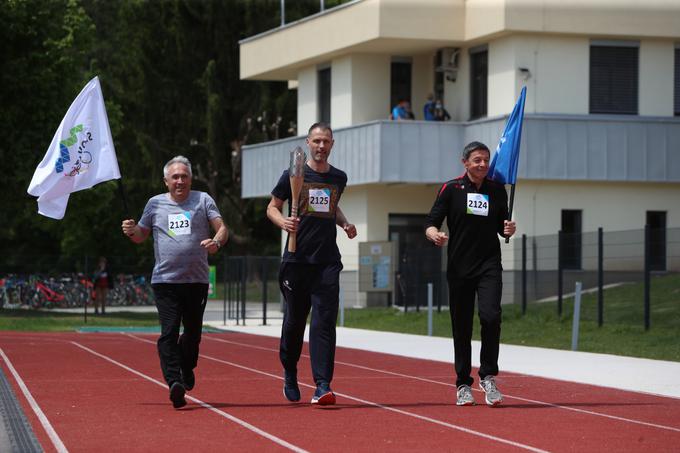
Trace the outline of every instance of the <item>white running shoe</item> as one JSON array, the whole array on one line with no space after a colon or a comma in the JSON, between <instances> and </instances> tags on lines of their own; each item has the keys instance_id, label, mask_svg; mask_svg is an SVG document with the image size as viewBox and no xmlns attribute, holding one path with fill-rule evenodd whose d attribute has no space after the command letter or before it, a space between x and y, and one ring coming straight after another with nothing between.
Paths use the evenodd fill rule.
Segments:
<instances>
[{"instance_id":1,"label":"white running shoe","mask_svg":"<svg viewBox=\"0 0 680 453\"><path fill-rule=\"evenodd\" d=\"M485 393L485 400L487 405L492 406L497 406L503 401L503 397L501 393L497 388L495 380L495 376L491 375L487 375L484 379L479 382L479 386Z\"/></svg>"},{"instance_id":2,"label":"white running shoe","mask_svg":"<svg viewBox=\"0 0 680 453\"><path fill-rule=\"evenodd\" d=\"M471 387L468 385L460 385L457 390L457 399L456 404L459 406L467 406L474 405L475 401L473 396Z\"/></svg>"}]
</instances>

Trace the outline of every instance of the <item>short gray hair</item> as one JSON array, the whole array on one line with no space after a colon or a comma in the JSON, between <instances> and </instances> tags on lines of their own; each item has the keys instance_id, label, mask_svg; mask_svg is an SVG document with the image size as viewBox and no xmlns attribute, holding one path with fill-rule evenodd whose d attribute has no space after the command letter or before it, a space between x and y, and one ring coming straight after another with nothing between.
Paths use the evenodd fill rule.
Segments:
<instances>
[{"instance_id":1,"label":"short gray hair","mask_svg":"<svg viewBox=\"0 0 680 453\"><path fill-rule=\"evenodd\" d=\"M163 168L164 179L168 176L169 167L175 163L179 163L185 165L188 169L189 176L192 177L192 167L190 162L188 158L183 156L179 155L174 157L167 162Z\"/></svg>"}]
</instances>

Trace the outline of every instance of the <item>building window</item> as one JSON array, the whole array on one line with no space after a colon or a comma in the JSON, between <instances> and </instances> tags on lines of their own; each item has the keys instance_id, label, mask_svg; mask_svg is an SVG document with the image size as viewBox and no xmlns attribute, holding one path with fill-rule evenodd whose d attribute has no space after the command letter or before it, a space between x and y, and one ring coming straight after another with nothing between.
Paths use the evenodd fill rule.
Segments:
<instances>
[{"instance_id":1,"label":"building window","mask_svg":"<svg viewBox=\"0 0 680 453\"><path fill-rule=\"evenodd\" d=\"M621 43L609 42L591 44L590 53L589 110L591 114L638 114L639 49L637 44L626 42Z\"/></svg>"},{"instance_id":2,"label":"building window","mask_svg":"<svg viewBox=\"0 0 680 453\"><path fill-rule=\"evenodd\" d=\"M412 80L412 63L411 58L393 57L391 64L390 106L387 111L389 111L401 101L406 100L410 102L411 98Z\"/></svg>"},{"instance_id":3,"label":"building window","mask_svg":"<svg viewBox=\"0 0 680 453\"><path fill-rule=\"evenodd\" d=\"M488 51L485 45L484 47L472 49L470 51L471 79L471 98L470 115L471 119L481 118L487 116L487 97L488 75Z\"/></svg>"},{"instance_id":4,"label":"building window","mask_svg":"<svg viewBox=\"0 0 680 453\"><path fill-rule=\"evenodd\" d=\"M326 67L318 70L318 115L319 121L330 124L331 120L331 67Z\"/></svg>"},{"instance_id":5,"label":"building window","mask_svg":"<svg viewBox=\"0 0 680 453\"><path fill-rule=\"evenodd\" d=\"M582 210L562 210L561 215L561 224L562 242L560 245L561 253L562 269L581 269L582 245Z\"/></svg>"},{"instance_id":6,"label":"building window","mask_svg":"<svg viewBox=\"0 0 680 453\"><path fill-rule=\"evenodd\" d=\"M666 269L666 211L646 211L646 224L649 228L650 238L650 266L651 270L661 271Z\"/></svg>"},{"instance_id":7,"label":"building window","mask_svg":"<svg viewBox=\"0 0 680 453\"><path fill-rule=\"evenodd\" d=\"M678 44L675 49L674 72L674 116L680 116L680 44Z\"/></svg>"}]
</instances>

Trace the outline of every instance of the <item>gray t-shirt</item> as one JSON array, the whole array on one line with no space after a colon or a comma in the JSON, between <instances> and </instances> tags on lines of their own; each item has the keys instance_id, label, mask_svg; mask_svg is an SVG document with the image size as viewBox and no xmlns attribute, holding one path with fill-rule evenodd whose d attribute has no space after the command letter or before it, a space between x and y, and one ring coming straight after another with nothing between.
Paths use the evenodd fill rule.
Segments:
<instances>
[{"instance_id":1,"label":"gray t-shirt","mask_svg":"<svg viewBox=\"0 0 680 453\"><path fill-rule=\"evenodd\" d=\"M147 202L138 224L140 227L153 230L155 262L151 283L209 283L207 252L200 244L204 239L212 238L209 220L221 217L213 199L206 193L192 190L184 203L176 203L167 192L153 197Z\"/></svg>"}]
</instances>

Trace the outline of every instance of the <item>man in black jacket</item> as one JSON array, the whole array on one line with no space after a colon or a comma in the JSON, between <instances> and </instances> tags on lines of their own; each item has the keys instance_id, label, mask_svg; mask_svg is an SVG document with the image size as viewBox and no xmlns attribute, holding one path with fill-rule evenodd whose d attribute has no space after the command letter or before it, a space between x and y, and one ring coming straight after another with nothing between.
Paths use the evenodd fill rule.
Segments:
<instances>
[{"instance_id":1,"label":"man in black jacket","mask_svg":"<svg viewBox=\"0 0 680 453\"><path fill-rule=\"evenodd\" d=\"M466 170L465 174L444 184L440 189L426 222L426 238L438 246L443 246L449 241L447 275L449 291L449 301L454 343L455 365L457 376L457 405L473 405L471 366L471 344L475 296L478 300L478 309L481 326L480 386L485 393L486 404L493 406L502 403L502 395L495 384L495 377L498 373L498 360L501 319L502 270L499 234L510 238L515 232L515 223L508 220L507 194L503 185L486 178L489 169L490 151L482 142L472 142L464 148L462 161ZM439 231L445 217L451 238L446 233Z\"/></svg>"}]
</instances>

